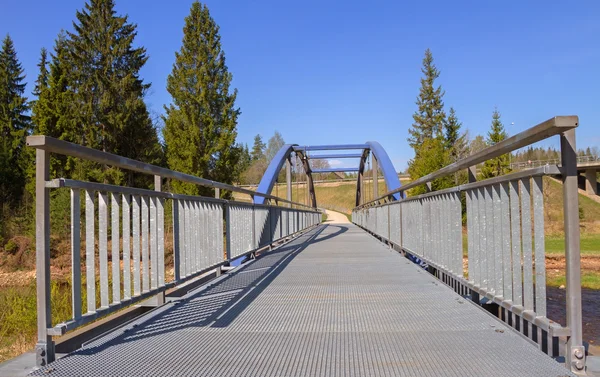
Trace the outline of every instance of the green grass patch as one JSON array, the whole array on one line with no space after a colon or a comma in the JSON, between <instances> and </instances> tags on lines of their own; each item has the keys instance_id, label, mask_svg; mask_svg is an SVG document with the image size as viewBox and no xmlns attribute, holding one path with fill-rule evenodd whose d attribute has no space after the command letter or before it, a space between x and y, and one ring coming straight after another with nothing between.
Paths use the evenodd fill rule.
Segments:
<instances>
[{"instance_id":1,"label":"green grass patch","mask_svg":"<svg viewBox=\"0 0 600 377\"><path fill-rule=\"evenodd\" d=\"M581 238L580 245L582 255L600 255L600 234L581 234ZM564 237L552 236L546 238L545 242L546 248L546 253L552 255L563 255L565 251L564 246L565 244Z\"/></svg>"},{"instance_id":2,"label":"green grass patch","mask_svg":"<svg viewBox=\"0 0 600 377\"><path fill-rule=\"evenodd\" d=\"M600 289L600 274L592 272L583 272L581 278L581 284L582 288L595 289ZM566 279L565 275L561 275L553 277L547 277L547 286L559 287L562 285L566 285Z\"/></svg>"}]
</instances>

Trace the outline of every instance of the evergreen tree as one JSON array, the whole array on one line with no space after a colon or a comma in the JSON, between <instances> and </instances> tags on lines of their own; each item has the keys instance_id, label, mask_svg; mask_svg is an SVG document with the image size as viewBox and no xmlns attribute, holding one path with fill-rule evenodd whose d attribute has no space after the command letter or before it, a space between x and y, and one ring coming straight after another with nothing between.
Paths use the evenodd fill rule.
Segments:
<instances>
[{"instance_id":1,"label":"evergreen tree","mask_svg":"<svg viewBox=\"0 0 600 377\"><path fill-rule=\"evenodd\" d=\"M39 71L34 93L37 97L32 103L32 112L33 134L45 135L76 143L82 143L79 133L81 129L76 116L76 108L74 100L74 95L69 84L69 73L71 66L69 59L69 53L65 34L62 30L55 41L53 52L48 59L45 49L42 50L40 61L38 65ZM74 169L78 164L74 158L52 153L50 165L51 176L55 177L76 178L86 178L84 173L75 176ZM30 148L29 152L31 162L27 170L28 179L26 187L29 194L33 196L35 192L35 166L34 162L35 150Z\"/></svg>"},{"instance_id":2,"label":"evergreen tree","mask_svg":"<svg viewBox=\"0 0 600 377\"><path fill-rule=\"evenodd\" d=\"M194 1L189 15L185 20L183 43L181 49L176 54L176 61L167 81L167 89L172 97L172 104L166 107L164 138L167 149L167 160L170 168L190 174L226 183L233 183L238 156L235 146L237 119L241 111L235 105L237 90L230 91L232 76L226 65L224 52L221 47L219 28L211 16L207 7ZM209 195L212 190L174 181L174 189L189 194L200 194Z\"/></svg>"},{"instance_id":3,"label":"evergreen tree","mask_svg":"<svg viewBox=\"0 0 600 377\"><path fill-rule=\"evenodd\" d=\"M445 142L445 147L449 152L451 162L455 162L467 155L468 144L467 141L467 134L459 132L462 126L457 117L455 110L451 106L447 120L444 122Z\"/></svg>"},{"instance_id":4,"label":"evergreen tree","mask_svg":"<svg viewBox=\"0 0 600 377\"><path fill-rule=\"evenodd\" d=\"M25 173L27 166L26 137L30 131L29 103L24 95L26 83L23 69L18 59L12 40L8 34L4 39L0 51L0 205L1 209L7 204L15 204L21 198L25 184Z\"/></svg>"},{"instance_id":5,"label":"evergreen tree","mask_svg":"<svg viewBox=\"0 0 600 377\"><path fill-rule=\"evenodd\" d=\"M433 62L434 60L431 51L427 48L423 62L423 66L421 70L424 76L421 80L421 88L416 102L418 109L413 116L414 122L409 132L410 136L408 139L409 144L416 152L425 140L430 138L442 136L444 122L446 117L443 108L443 100L444 92L440 86L435 87L435 80L439 77L440 73Z\"/></svg>"},{"instance_id":6,"label":"evergreen tree","mask_svg":"<svg viewBox=\"0 0 600 377\"><path fill-rule=\"evenodd\" d=\"M48 78L49 74L48 70L47 51L45 48L42 48L40 54L40 59L38 64L39 72L38 77L35 83L34 91L32 93L37 99L40 96L42 91L48 87Z\"/></svg>"},{"instance_id":7,"label":"evergreen tree","mask_svg":"<svg viewBox=\"0 0 600 377\"><path fill-rule=\"evenodd\" d=\"M265 143L262 140L261 134L257 134L254 138L254 142L251 154L252 160L252 161L256 161L264 158L265 156L264 152L266 147Z\"/></svg>"},{"instance_id":8,"label":"evergreen tree","mask_svg":"<svg viewBox=\"0 0 600 377\"><path fill-rule=\"evenodd\" d=\"M427 48L423 62L423 66L421 70L424 76L421 80L421 87L416 102L418 109L413 115L414 122L409 132L408 142L415 152L415 158L409 161L408 171L413 181L447 165L449 158L444 137L444 126L446 122L446 117L443 107L443 98L444 92L440 86L435 87L435 80L439 77L440 73L434 64L431 51ZM432 184L432 188L439 189L447 187L452 184L450 179L440 179ZM426 188L420 187L412 190L412 194L424 193Z\"/></svg>"},{"instance_id":9,"label":"evergreen tree","mask_svg":"<svg viewBox=\"0 0 600 377\"><path fill-rule=\"evenodd\" d=\"M69 138L73 137L75 142L94 148L134 159L152 163L161 163L161 149L156 132L143 99L150 85L143 82L139 74L148 58L144 47L134 47L133 42L136 35L136 25L128 22L127 16L116 15L114 0L90 0L81 11L76 12L77 21L73 24L74 32L67 35L66 48L68 52L68 68L67 85L72 92L74 101L70 103L78 129L69 129ZM96 165L86 166L81 170L91 179L118 183L124 180L120 171ZM130 173L127 180L129 184L133 184L133 174Z\"/></svg>"},{"instance_id":10,"label":"evergreen tree","mask_svg":"<svg viewBox=\"0 0 600 377\"><path fill-rule=\"evenodd\" d=\"M238 164L236 164L235 173L235 179L238 183L242 184L246 184L243 178L245 173L251 165L252 159L247 144L238 144L236 147L239 153Z\"/></svg>"},{"instance_id":11,"label":"evergreen tree","mask_svg":"<svg viewBox=\"0 0 600 377\"><path fill-rule=\"evenodd\" d=\"M491 178L506 174L510 171L509 161L509 157L508 153L487 161L484 164L481 172L482 178ZM488 133L487 144L491 146L507 138L507 134L501 121L501 116L497 108L493 111L491 129Z\"/></svg>"}]
</instances>

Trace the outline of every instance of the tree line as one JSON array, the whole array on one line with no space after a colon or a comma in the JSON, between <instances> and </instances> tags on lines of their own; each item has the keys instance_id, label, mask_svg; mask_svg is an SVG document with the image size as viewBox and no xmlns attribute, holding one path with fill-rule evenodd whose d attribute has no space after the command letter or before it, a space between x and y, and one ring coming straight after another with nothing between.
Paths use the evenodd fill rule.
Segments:
<instances>
[{"instance_id":1,"label":"tree line","mask_svg":"<svg viewBox=\"0 0 600 377\"><path fill-rule=\"evenodd\" d=\"M427 48L422 63L422 72L421 85L416 103L418 108L413 115L413 123L409 131L408 142L415 154L414 158L409 161L407 172L414 180L440 169L469 155L506 139L508 135L501 120L501 114L497 108L493 109L490 129L485 138L479 135L470 142L468 132L462 130L462 125L453 106L446 112L444 98L445 92L440 85L436 85L436 80L440 77L440 72L434 63L434 59L431 51ZM509 160L509 154L486 161L481 167L480 178L489 178L505 174L510 171ZM433 191L468 182L467 172L456 173L453 177L446 177L434 180L430 186ZM412 194L417 195L426 192L427 188L423 187L413 188Z\"/></svg>"},{"instance_id":2,"label":"tree line","mask_svg":"<svg viewBox=\"0 0 600 377\"><path fill-rule=\"evenodd\" d=\"M434 63L432 52L427 48L422 63L422 72L421 85L416 103L418 108L413 115L413 123L409 131L408 142L415 154L414 158L409 161L407 172L414 180L440 169L469 155L478 152L507 138L508 134L502 122L500 111L496 107L492 112L490 128L486 136L478 135L470 140L468 131L462 130L462 126L453 107L446 113L443 97L445 92L440 85L436 85L436 80L440 77L440 72ZM511 163L527 163L533 161L560 160L560 151L550 147L545 148L531 146L489 160L479 166L479 178L486 179L506 174L511 171ZM456 173L453 177L442 178L432 181L431 190L438 190L468 182L467 172ZM588 156L594 159L598 159L600 155L600 149L596 147L578 150L578 156ZM414 195L426 192L427 188L423 187L418 187L411 190Z\"/></svg>"},{"instance_id":3,"label":"tree line","mask_svg":"<svg viewBox=\"0 0 600 377\"><path fill-rule=\"evenodd\" d=\"M41 134L205 178L231 184L238 180L241 173L238 164L246 151L236 142L239 108L235 104L238 89L231 88L232 75L228 69L220 39L219 28L206 6L195 1L183 23L184 36L167 81L167 90L172 98L163 115L152 114L144 100L151 86L139 74L149 58L145 47L136 45L137 25L129 21L127 16L116 14L114 0L89 0L81 10L76 11L71 31L60 31L51 50L41 49L34 89L30 97L26 92L25 74L10 34L4 38L0 52L0 237L14 232L8 220L20 217L29 218L34 190L34 151L26 147L26 136ZM59 155L53 155L51 161L51 176L151 188L151 177ZM169 182L171 191L187 194L212 195L212 189L179 182ZM51 195L60 195L60 189Z\"/></svg>"}]
</instances>

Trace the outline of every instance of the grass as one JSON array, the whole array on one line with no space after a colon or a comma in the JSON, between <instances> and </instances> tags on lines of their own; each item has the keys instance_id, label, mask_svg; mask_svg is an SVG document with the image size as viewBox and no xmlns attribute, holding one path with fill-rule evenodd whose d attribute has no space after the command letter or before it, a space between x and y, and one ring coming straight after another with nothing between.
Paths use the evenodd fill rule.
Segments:
<instances>
[{"instance_id":1,"label":"grass","mask_svg":"<svg viewBox=\"0 0 600 377\"><path fill-rule=\"evenodd\" d=\"M585 256L590 255L600 255L600 234L589 234L585 233L581 235L581 239L580 243L581 255ZM545 243L546 245L546 253L550 255L564 255L564 237L560 236L548 236Z\"/></svg>"},{"instance_id":2,"label":"grass","mask_svg":"<svg viewBox=\"0 0 600 377\"><path fill-rule=\"evenodd\" d=\"M0 362L18 355L31 349L35 343L37 330L36 291L35 281L31 281L29 285L16 287L3 287L0 291ZM64 282L52 281L51 288L52 314L53 322L58 323L66 320L71 317L71 303L70 286Z\"/></svg>"},{"instance_id":3,"label":"grass","mask_svg":"<svg viewBox=\"0 0 600 377\"><path fill-rule=\"evenodd\" d=\"M600 275L596 272L589 272L583 271L581 277L581 284L582 288L593 289L600 289ZM566 285L566 278L564 274L553 276L547 276L546 282L548 286L557 287Z\"/></svg>"}]
</instances>

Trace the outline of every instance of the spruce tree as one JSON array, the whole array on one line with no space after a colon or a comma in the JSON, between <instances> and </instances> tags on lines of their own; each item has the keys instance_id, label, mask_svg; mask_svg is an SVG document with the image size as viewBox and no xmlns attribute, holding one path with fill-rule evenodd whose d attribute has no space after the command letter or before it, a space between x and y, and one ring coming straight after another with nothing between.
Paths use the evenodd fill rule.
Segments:
<instances>
[{"instance_id":1,"label":"spruce tree","mask_svg":"<svg viewBox=\"0 0 600 377\"><path fill-rule=\"evenodd\" d=\"M468 145L466 132L461 133L460 130L462 126L457 117L454 108L451 107L449 112L448 117L444 123L445 147L449 152L450 162L455 162L464 157L468 154Z\"/></svg>"},{"instance_id":2,"label":"spruce tree","mask_svg":"<svg viewBox=\"0 0 600 377\"><path fill-rule=\"evenodd\" d=\"M34 89L32 93L37 99L40 96L42 91L48 87L48 78L49 74L48 69L48 61L47 50L44 48L42 48L40 54L40 58L39 62L37 66L39 70L38 78L36 80Z\"/></svg>"},{"instance_id":3,"label":"spruce tree","mask_svg":"<svg viewBox=\"0 0 600 377\"><path fill-rule=\"evenodd\" d=\"M409 132L408 142L415 152L415 157L409 161L408 171L412 179L415 180L447 165L449 158L444 139L444 125L446 121L446 117L443 107L443 98L444 92L440 86L436 87L435 80L439 77L440 73L434 63L431 51L427 48L423 62L423 66L421 70L424 76L421 80L421 87L416 102L418 109L413 115L414 122ZM451 186L451 179L439 179L431 185L435 190ZM424 193L425 188L419 187L412 190L412 194Z\"/></svg>"},{"instance_id":4,"label":"spruce tree","mask_svg":"<svg viewBox=\"0 0 600 377\"><path fill-rule=\"evenodd\" d=\"M90 0L81 11L76 12L77 22L73 23L74 33L68 33L66 47L69 65L68 85L74 96L73 109L79 130L70 134L76 142L87 146L134 159L152 163L161 163L161 150L156 132L144 101L144 96L150 86L140 78L140 71L148 59L145 48L132 45L136 34L136 25L128 22L127 16L116 15L114 0ZM108 169L103 166L86 166L82 169L89 178L100 181L122 182L124 177L116 170ZM127 180L129 184L133 184L133 175L129 174Z\"/></svg>"},{"instance_id":5,"label":"spruce tree","mask_svg":"<svg viewBox=\"0 0 600 377\"><path fill-rule=\"evenodd\" d=\"M252 160L252 161L256 161L264 158L266 154L264 154L266 146L262 139L261 135L257 134L254 138L254 142L251 154Z\"/></svg>"},{"instance_id":6,"label":"spruce tree","mask_svg":"<svg viewBox=\"0 0 600 377\"><path fill-rule=\"evenodd\" d=\"M228 70L221 44L218 25L210 15L208 8L198 2L194 2L185 21L183 42L179 51L175 54L176 60L171 73L167 80L167 89L172 97L172 103L166 108L164 135L167 152L167 161L171 169L226 183L232 183L235 175L235 167L240 154L236 152L235 146L237 119L241 111L235 105L237 90L230 91L232 75ZM211 195L211 190L204 187L174 181L175 190L188 194L196 194Z\"/></svg>"},{"instance_id":7,"label":"spruce tree","mask_svg":"<svg viewBox=\"0 0 600 377\"><path fill-rule=\"evenodd\" d=\"M431 51L427 48L423 62L423 66L421 70L424 76L421 79L421 88L416 102L418 109L413 115L414 122L409 132L410 135L408 139L409 145L416 151L426 139L441 136L446 116L443 107L444 105L443 100L444 92L440 86L435 87L435 81L441 74L433 62L434 60Z\"/></svg>"},{"instance_id":8,"label":"spruce tree","mask_svg":"<svg viewBox=\"0 0 600 377\"><path fill-rule=\"evenodd\" d=\"M27 168L26 137L30 131L29 105L24 94L26 85L24 71L18 59L12 39L8 35L4 38L0 52L0 208L7 204L16 204L21 197L25 186L25 172Z\"/></svg>"},{"instance_id":9,"label":"spruce tree","mask_svg":"<svg viewBox=\"0 0 600 377\"><path fill-rule=\"evenodd\" d=\"M34 102L32 108L32 118L34 129L34 134L41 134L76 143L83 144L81 133L82 128L78 116L78 108L73 89L71 70L72 69L71 58L66 34L61 31L55 41L54 50L47 69L43 66L41 58L39 66L40 71L36 82L41 84L36 85L37 98ZM86 178L85 172L80 166L78 175L75 175L76 159L56 154L52 154L51 159L51 175L68 178ZM28 190L32 193L33 187L32 182L35 172L33 164L29 171L30 183ZM48 84L43 85L46 79Z\"/></svg>"},{"instance_id":10,"label":"spruce tree","mask_svg":"<svg viewBox=\"0 0 600 377\"><path fill-rule=\"evenodd\" d=\"M505 154L485 162L481 172L482 178L490 178L499 176L510 172L509 159L509 154ZM494 145L508 137L500 118L502 117L496 107L493 113L491 127L486 141L489 146Z\"/></svg>"}]
</instances>

